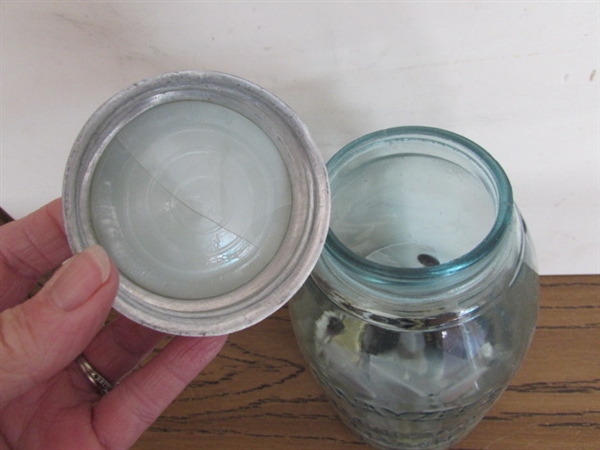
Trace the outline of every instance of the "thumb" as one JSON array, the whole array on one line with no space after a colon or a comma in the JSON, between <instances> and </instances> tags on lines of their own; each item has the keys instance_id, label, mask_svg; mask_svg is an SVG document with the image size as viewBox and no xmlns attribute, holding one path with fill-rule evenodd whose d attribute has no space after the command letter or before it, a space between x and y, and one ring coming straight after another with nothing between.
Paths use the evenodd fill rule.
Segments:
<instances>
[{"instance_id":1,"label":"thumb","mask_svg":"<svg viewBox=\"0 0 600 450\"><path fill-rule=\"evenodd\" d=\"M94 246L68 260L57 272L37 295L31 299L0 314L0 359L2 366L0 373L0 407L35 386L47 380L64 368L79 355L102 326L109 312L115 297L118 284L118 276L116 268L102 248L98 246Z\"/></svg>"}]
</instances>

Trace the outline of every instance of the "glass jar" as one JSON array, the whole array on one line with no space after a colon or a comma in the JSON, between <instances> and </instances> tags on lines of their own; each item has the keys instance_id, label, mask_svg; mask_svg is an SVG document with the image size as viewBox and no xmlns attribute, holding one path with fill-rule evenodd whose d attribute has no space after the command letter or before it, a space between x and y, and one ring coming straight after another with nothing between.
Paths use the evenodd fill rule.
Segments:
<instances>
[{"instance_id":1,"label":"glass jar","mask_svg":"<svg viewBox=\"0 0 600 450\"><path fill-rule=\"evenodd\" d=\"M312 370L344 422L370 444L381 449L446 449L464 437L482 418L516 373L533 336L539 303L539 286L532 248L524 222L513 201L510 183L500 165L477 144L453 133L426 127L402 127L372 133L347 145L327 163L331 187L331 222L325 248L309 280L291 301L290 310L297 341Z\"/></svg>"}]
</instances>

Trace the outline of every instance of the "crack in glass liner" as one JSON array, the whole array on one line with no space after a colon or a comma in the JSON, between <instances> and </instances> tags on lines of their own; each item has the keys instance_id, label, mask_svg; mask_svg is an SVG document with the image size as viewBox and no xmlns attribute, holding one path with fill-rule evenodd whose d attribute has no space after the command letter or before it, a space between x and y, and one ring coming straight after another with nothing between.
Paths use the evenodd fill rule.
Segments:
<instances>
[{"instance_id":1,"label":"crack in glass liner","mask_svg":"<svg viewBox=\"0 0 600 450\"><path fill-rule=\"evenodd\" d=\"M258 86L230 75L208 72L178 72L139 83L113 97L92 116L77 139L66 167L64 190L64 209L69 240L75 252L97 243L103 246L119 267L121 282L115 308L136 321L168 333L192 335L225 334L254 324L285 303L308 276L324 243L329 213L328 185L324 163L304 126L285 104Z\"/></svg>"},{"instance_id":2,"label":"crack in glass liner","mask_svg":"<svg viewBox=\"0 0 600 450\"><path fill-rule=\"evenodd\" d=\"M373 133L348 144L327 163L332 193L331 225L325 248L309 280L289 304L297 341L311 368L344 422L367 442L380 449L447 449L462 438L478 423L506 387L522 361L534 331L539 299L538 278L526 226L513 202L511 186L499 164L478 145L458 135L438 129L423 127L400 127Z\"/></svg>"}]
</instances>

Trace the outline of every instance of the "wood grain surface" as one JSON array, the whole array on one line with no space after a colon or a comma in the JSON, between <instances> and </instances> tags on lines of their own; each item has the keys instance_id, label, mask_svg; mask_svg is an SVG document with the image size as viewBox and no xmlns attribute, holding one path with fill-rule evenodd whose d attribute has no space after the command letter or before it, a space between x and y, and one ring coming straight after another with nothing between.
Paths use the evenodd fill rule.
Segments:
<instances>
[{"instance_id":1,"label":"wood grain surface","mask_svg":"<svg viewBox=\"0 0 600 450\"><path fill-rule=\"evenodd\" d=\"M157 449L369 449L341 423L306 366L294 339L288 312L286 307L256 326L232 335L222 353L178 398L140 439L134 448L138 450ZM541 278L542 290L541 310L534 339L522 367L504 394L473 432L455 446L454 450L505 450L538 449L543 450L600 449L600 276L553 276Z\"/></svg>"}]
</instances>

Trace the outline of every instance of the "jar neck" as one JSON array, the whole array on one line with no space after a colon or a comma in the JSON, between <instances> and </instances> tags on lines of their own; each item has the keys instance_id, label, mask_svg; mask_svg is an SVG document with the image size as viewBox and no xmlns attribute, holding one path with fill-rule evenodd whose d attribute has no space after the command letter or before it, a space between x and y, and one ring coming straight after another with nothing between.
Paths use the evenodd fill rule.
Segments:
<instances>
[{"instance_id":1,"label":"jar neck","mask_svg":"<svg viewBox=\"0 0 600 450\"><path fill-rule=\"evenodd\" d=\"M476 144L458 135L437 129L421 127L400 127L370 134L344 147L328 164L332 195L332 218L325 247L312 278L334 301L347 310L385 326L419 328L453 321L481 307L481 299L500 282L510 282L522 253L523 239L520 217L514 206L510 184L502 168L488 153Z\"/></svg>"}]
</instances>

